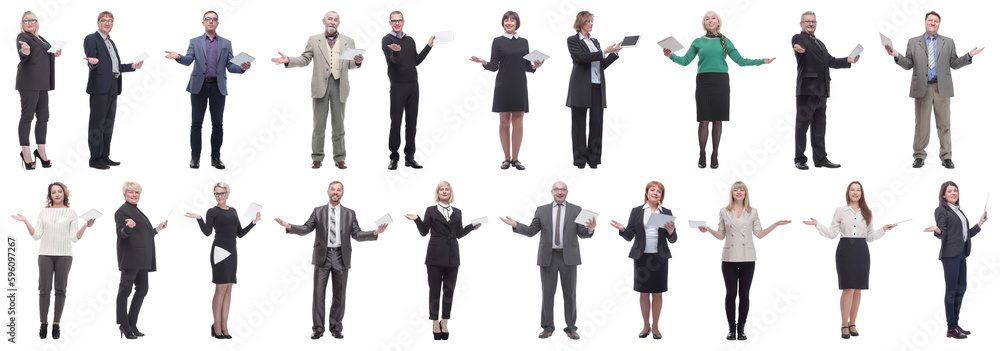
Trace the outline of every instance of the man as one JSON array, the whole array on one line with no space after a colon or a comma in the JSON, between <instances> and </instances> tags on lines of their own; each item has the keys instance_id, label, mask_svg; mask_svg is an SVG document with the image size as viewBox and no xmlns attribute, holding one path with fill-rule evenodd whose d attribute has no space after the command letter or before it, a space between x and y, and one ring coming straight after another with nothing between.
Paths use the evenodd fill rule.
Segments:
<instances>
[{"instance_id":1,"label":"man","mask_svg":"<svg viewBox=\"0 0 1000 351\"><path fill-rule=\"evenodd\" d=\"M192 119L190 136L191 154L190 168L196 169L200 167L201 143L201 131L206 109L210 106L212 127L211 144L211 165L218 169L225 169L225 164L221 161L220 153L223 137L223 117L226 95L228 96L226 70L236 74L241 74L250 68L250 61L239 64L231 62L234 56L230 41L216 34L220 16L214 11L208 11L203 16L203 23L205 34L191 39L186 55L182 56L172 51L166 51L166 57L186 66L196 63L186 90L191 93Z\"/></svg>"},{"instance_id":2,"label":"man","mask_svg":"<svg viewBox=\"0 0 1000 351\"><path fill-rule=\"evenodd\" d=\"M395 170L399 159L400 131L404 110L406 117L406 127L405 131L406 143L404 150L405 160L403 165L417 169L423 168L414 159L416 145L415 140L419 95L416 66L423 61L433 46L434 36L430 37L427 44L419 54L416 51L415 41L403 32L404 19L401 11L393 11L390 15L389 20L392 31L382 39L382 49L386 59L388 75L390 82L390 116L391 122L389 140L390 162L388 166L388 170Z\"/></svg>"},{"instance_id":3,"label":"man","mask_svg":"<svg viewBox=\"0 0 1000 351\"><path fill-rule=\"evenodd\" d=\"M804 153L806 146L806 133L812 125L811 141L814 165L818 168L840 168L839 164L832 163L827 157L825 146L826 116L826 103L830 88L830 68L848 68L860 58L834 58L828 52L826 47L815 35L817 22L814 11L806 11L800 18L800 25L802 32L793 36L792 41L797 63L796 94L796 105L797 109L795 131L795 168L808 171L807 158Z\"/></svg>"},{"instance_id":4,"label":"man","mask_svg":"<svg viewBox=\"0 0 1000 351\"><path fill-rule=\"evenodd\" d=\"M330 311L329 330L336 339L344 338L342 322L345 310L346 290L348 272L351 267L351 238L360 241L378 240L378 234L384 232L388 224L382 224L374 231L363 231L359 228L354 211L341 205L340 202L344 192L343 184L337 180L329 184L328 189L329 203L315 208L304 225L292 225L279 218L274 219L286 229L286 233L303 236L315 230L312 260L314 267L314 285L312 310L313 318L313 328L312 339L318 339L323 335L324 329L325 300L327 283L332 274L333 280L333 300Z\"/></svg>"},{"instance_id":5,"label":"man","mask_svg":"<svg viewBox=\"0 0 1000 351\"><path fill-rule=\"evenodd\" d=\"M538 338L549 338L554 330L553 306L557 281L561 280L564 303L564 312L567 326L564 330L569 338L577 340L581 337L576 331L576 296L577 266L582 264L577 236L581 238L592 238L597 219L591 217L586 226L574 223L582 208L564 201L568 193L567 185L560 181L553 185L551 191L554 202L538 207L529 226L517 222L508 216L500 219L512 227L514 232L530 237L542 231L537 258L537 263L540 268L543 294L541 320L542 331ZM569 235L564 235L565 230L569 230Z\"/></svg>"},{"instance_id":6,"label":"man","mask_svg":"<svg viewBox=\"0 0 1000 351\"><path fill-rule=\"evenodd\" d=\"M89 73L86 91L90 96L90 112L88 130L88 145L90 153L89 166L96 169L106 170L113 166L120 165L120 162L112 161L109 157L109 153L116 113L117 97L122 91L122 81L121 74L125 72L131 72L142 67L143 61L131 64L121 63L116 46L109 35L114 23L114 18L112 13L105 11L98 14L98 31L85 37L84 42L85 59L88 63Z\"/></svg>"},{"instance_id":7,"label":"man","mask_svg":"<svg viewBox=\"0 0 1000 351\"><path fill-rule=\"evenodd\" d=\"M315 56L317 60L313 67L311 88L313 101L314 123L312 138L312 169L320 168L325 155L324 145L327 111L331 116L331 129L334 161L339 169L346 169L345 159L346 155L344 140L344 115L347 98L350 90L348 72L361 66L363 59L363 55L355 55L352 60L341 60L340 57L344 51L355 48L354 40L345 35L341 35L337 29L340 23L339 14L334 11L326 12L322 21L325 28L325 33L311 36L301 56L297 57L287 57L279 51L279 57L271 60L277 64L284 64L286 68L308 66Z\"/></svg>"},{"instance_id":8,"label":"man","mask_svg":"<svg viewBox=\"0 0 1000 351\"><path fill-rule=\"evenodd\" d=\"M937 34L941 15L931 10L925 16L925 34L910 39L907 44L906 55L902 56L895 50L887 45L886 49L889 55L893 56L897 64L905 70L913 69L909 96L915 99L915 129L913 145L913 168L921 168L927 155L925 149L929 143L931 109L933 108L940 145L940 158L944 167L950 169L955 168L952 159L950 131L950 98L955 95L950 70L960 68L972 63L972 57L981 52L983 48L974 48L961 57L957 57L954 41L950 38ZM944 65L937 64L944 61Z\"/></svg>"}]
</instances>

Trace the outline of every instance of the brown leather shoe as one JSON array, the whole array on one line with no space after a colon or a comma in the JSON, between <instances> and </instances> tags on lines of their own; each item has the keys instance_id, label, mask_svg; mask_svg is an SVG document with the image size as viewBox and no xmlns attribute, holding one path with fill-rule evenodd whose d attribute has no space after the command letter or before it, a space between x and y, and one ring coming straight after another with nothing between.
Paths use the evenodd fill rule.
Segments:
<instances>
[{"instance_id":1,"label":"brown leather shoe","mask_svg":"<svg viewBox=\"0 0 1000 351\"><path fill-rule=\"evenodd\" d=\"M547 330L543 330L538 336L540 339L544 339L550 337L552 334L552 332Z\"/></svg>"},{"instance_id":2,"label":"brown leather shoe","mask_svg":"<svg viewBox=\"0 0 1000 351\"><path fill-rule=\"evenodd\" d=\"M580 335L575 331L568 331L566 332L568 337L573 340L578 340L580 339Z\"/></svg>"},{"instance_id":3,"label":"brown leather shoe","mask_svg":"<svg viewBox=\"0 0 1000 351\"><path fill-rule=\"evenodd\" d=\"M321 167L322 163L321 161L313 161L312 163L312 167L310 168L317 169Z\"/></svg>"},{"instance_id":4,"label":"brown leather shoe","mask_svg":"<svg viewBox=\"0 0 1000 351\"><path fill-rule=\"evenodd\" d=\"M336 163L336 166L340 169L346 169L347 167L345 163L346 162L340 161Z\"/></svg>"}]
</instances>

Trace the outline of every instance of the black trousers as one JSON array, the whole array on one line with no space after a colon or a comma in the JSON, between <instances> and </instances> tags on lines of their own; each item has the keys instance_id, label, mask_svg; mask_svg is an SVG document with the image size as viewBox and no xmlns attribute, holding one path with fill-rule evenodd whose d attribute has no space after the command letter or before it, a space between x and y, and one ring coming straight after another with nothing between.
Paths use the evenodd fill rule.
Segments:
<instances>
[{"instance_id":1,"label":"black trousers","mask_svg":"<svg viewBox=\"0 0 1000 351\"><path fill-rule=\"evenodd\" d=\"M116 304L116 324L127 324L133 327L136 325L139 312L149 288L148 279L148 270L126 269L121 270L121 276L118 294ZM135 293L130 307L126 308L128 298L134 285Z\"/></svg>"},{"instance_id":2,"label":"black trousers","mask_svg":"<svg viewBox=\"0 0 1000 351\"><path fill-rule=\"evenodd\" d=\"M101 164L108 158L114 127L116 113L118 84L118 79L112 77L109 92L102 94L90 94L90 112L88 128L88 145L90 153L90 158L89 163L92 165Z\"/></svg>"},{"instance_id":3,"label":"black trousers","mask_svg":"<svg viewBox=\"0 0 1000 351\"><path fill-rule=\"evenodd\" d=\"M192 121L190 133L191 157L200 157L202 146L202 127L205 115L206 109L210 111L212 127L211 141L211 157L217 158L220 157L220 151L223 140L223 118L226 96L221 93L216 82L205 82L198 94L191 94L192 114Z\"/></svg>"},{"instance_id":4,"label":"black trousers","mask_svg":"<svg viewBox=\"0 0 1000 351\"><path fill-rule=\"evenodd\" d=\"M417 81L412 82L407 82L391 83L390 90L390 116L391 122L390 127L389 144L390 158L393 160L399 160L399 155L398 150L401 142L400 137L400 130L405 111L405 140L404 155L407 160L412 160L414 156L416 146L415 139L417 120L419 96L419 87Z\"/></svg>"},{"instance_id":5,"label":"black trousers","mask_svg":"<svg viewBox=\"0 0 1000 351\"><path fill-rule=\"evenodd\" d=\"M826 97L803 95L798 95L796 99L795 149L795 157L794 161L797 163L805 163L809 159L805 156L806 140L806 134L810 127L812 128L810 135L813 158L813 162L817 164L827 161L827 154L825 150L826 114Z\"/></svg>"},{"instance_id":6,"label":"black trousers","mask_svg":"<svg viewBox=\"0 0 1000 351\"><path fill-rule=\"evenodd\" d=\"M438 320L439 305L442 319L451 319L450 315L457 278L459 266L448 267L442 266L427 265L428 280L429 288L429 320ZM443 306L441 295L443 287Z\"/></svg>"},{"instance_id":7,"label":"black trousers","mask_svg":"<svg viewBox=\"0 0 1000 351\"><path fill-rule=\"evenodd\" d=\"M59 323L65 305L68 275L72 265L73 256L58 256L38 255L39 275L39 291L40 319L41 323L47 323L47 316L51 299L51 294L54 280L55 298L54 323Z\"/></svg>"},{"instance_id":8,"label":"black trousers","mask_svg":"<svg viewBox=\"0 0 1000 351\"><path fill-rule=\"evenodd\" d=\"M587 164L594 166L601 164L603 125L603 98L600 84L592 84L592 96L591 98L592 106L588 107L571 107L571 133L574 164L579 167ZM587 136L587 125L586 116L588 108L590 112L589 131L589 139Z\"/></svg>"},{"instance_id":9,"label":"black trousers","mask_svg":"<svg viewBox=\"0 0 1000 351\"><path fill-rule=\"evenodd\" d=\"M943 258L941 260L943 266L945 282L946 286L944 300L945 310L947 321L947 326L949 330L957 328L960 310L967 286L967 271L966 258L960 254L960 256Z\"/></svg>"},{"instance_id":10,"label":"black trousers","mask_svg":"<svg viewBox=\"0 0 1000 351\"><path fill-rule=\"evenodd\" d=\"M722 264L722 271L726 289L725 306L727 317L729 324L733 324L737 323L736 314L736 298L738 294L740 300L739 307L739 316L738 323L745 324L749 309L749 292L754 274L755 262L724 262Z\"/></svg>"},{"instance_id":11,"label":"black trousers","mask_svg":"<svg viewBox=\"0 0 1000 351\"><path fill-rule=\"evenodd\" d=\"M48 91L42 90L19 90L21 105L21 114L18 126L18 133L20 146L29 146L29 135L32 119L37 116L37 121L35 127L35 132L36 144L46 144L47 124L49 117Z\"/></svg>"}]
</instances>

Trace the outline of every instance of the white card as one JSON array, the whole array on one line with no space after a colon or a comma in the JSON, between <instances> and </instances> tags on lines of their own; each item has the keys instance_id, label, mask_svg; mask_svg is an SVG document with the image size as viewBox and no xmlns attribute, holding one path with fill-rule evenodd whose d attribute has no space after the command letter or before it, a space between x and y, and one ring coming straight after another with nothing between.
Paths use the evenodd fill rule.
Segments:
<instances>
[{"instance_id":1,"label":"white card","mask_svg":"<svg viewBox=\"0 0 1000 351\"><path fill-rule=\"evenodd\" d=\"M658 45L663 48L670 50L672 52L676 52L684 48L684 45L679 42L678 40L671 36L658 42Z\"/></svg>"},{"instance_id":2,"label":"white card","mask_svg":"<svg viewBox=\"0 0 1000 351\"><path fill-rule=\"evenodd\" d=\"M101 217L103 214L95 209L91 209L79 217L81 219L84 221L87 221Z\"/></svg>"},{"instance_id":3,"label":"white card","mask_svg":"<svg viewBox=\"0 0 1000 351\"><path fill-rule=\"evenodd\" d=\"M255 61L255 58L249 55L244 52L241 52L230 61L233 63L239 65L241 65L246 62L251 62Z\"/></svg>"},{"instance_id":4,"label":"white card","mask_svg":"<svg viewBox=\"0 0 1000 351\"><path fill-rule=\"evenodd\" d=\"M881 33L879 33L880 35L881 43L883 47L887 46L891 49L893 49L893 47L891 39Z\"/></svg>"},{"instance_id":5,"label":"white card","mask_svg":"<svg viewBox=\"0 0 1000 351\"><path fill-rule=\"evenodd\" d=\"M472 225L481 224L479 225L484 225L488 223L488 218L484 216L484 217L473 219L471 222Z\"/></svg>"},{"instance_id":6,"label":"white card","mask_svg":"<svg viewBox=\"0 0 1000 351\"><path fill-rule=\"evenodd\" d=\"M392 223L392 221L391 216L387 213L375 222L376 226L380 226L384 224L388 224Z\"/></svg>"},{"instance_id":7,"label":"white card","mask_svg":"<svg viewBox=\"0 0 1000 351\"><path fill-rule=\"evenodd\" d=\"M862 44L858 44L852 53L848 56L856 61L858 56L859 56L864 49L861 45Z\"/></svg>"},{"instance_id":8,"label":"white card","mask_svg":"<svg viewBox=\"0 0 1000 351\"><path fill-rule=\"evenodd\" d=\"M150 57L149 56L146 52L144 52L138 56L131 61L130 63L135 64L145 60Z\"/></svg>"},{"instance_id":9,"label":"white card","mask_svg":"<svg viewBox=\"0 0 1000 351\"><path fill-rule=\"evenodd\" d=\"M345 49L345 50L340 57L341 60L354 60L354 57L359 55L363 55L365 51L364 49Z\"/></svg>"},{"instance_id":10,"label":"white card","mask_svg":"<svg viewBox=\"0 0 1000 351\"><path fill-rule=\"evenodd\" d=\"M696 228L703 227L701 226L707 227L707 222L705 221L701 221L689 220L689 224L691 228Z\"/></svg>"},{"instance_id":11,"label":"white card","mask_svg":"<svg viewBox=\"0 0 1000 351\"><path fill-rule=\"evenodd\" d=\"M63 41L57 41L56 43L52 44L50 48L50 49L46 51L50 53L55 53L67 45L67 42Z\"/></svg>"},{"instance_id":12,"label":"white card","mask_svg":"<svg viewBox=\"0 0 1000 351\"><path fill-rule=\"evenodd\" d=\"M435 37L433 42L435 45L442 44L451 43L455 41L454 32L455 31L450 30L444 31L434 33L433 36Z\"/></svg>"},{"instance_id":13,"label":"white card","mask_svg":"<svg viewBox=\"0 0 1000 351\"><path fill-rule=\"evenodd\" d=\"M533 50L533 51L522 57L525 59L531 62L538 61L542 61L546 60L550 58L549 56L536 50Z\"/></svg>"},{"instance_id":14,"label":"white card","mask_svg":"<svg viewBox=\"0 0 1000 351\"><path fill-rule=\"evenodd\" d=\"M592 219L596 219L598 217L598 213L593 212L582 208L580 213L574 221L575 223L586 226L588 221Z\"/></svg>"},{"instance_id":15,"label":"white card","mask_svg":"<svg viewBox=\"0 0 1000 351\"><path fill-rule=\"evenodd\" d=\"M257 219L256 218L257 213L262 211L263 207L260 205L255 203L251 203L244 214L245 219L246 218L253 219Z\"/></svg>"},{"instance_id":16,"label":"white card","mask_svg":"<svg viewBox=\"0 0 1000 351\"><path fill-rule=\"evenodd\" d=\"M899 224L907 222L913 220L911 219L907 219L899 222L897 222L892 225L896 226L894 225L899 225Z\"/></svg>"}]
</instances>

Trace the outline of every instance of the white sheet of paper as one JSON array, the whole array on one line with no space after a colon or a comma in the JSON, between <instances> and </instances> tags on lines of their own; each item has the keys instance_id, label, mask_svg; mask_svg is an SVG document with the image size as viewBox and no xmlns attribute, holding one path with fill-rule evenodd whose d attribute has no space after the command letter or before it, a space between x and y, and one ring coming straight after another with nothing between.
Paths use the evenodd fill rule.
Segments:
<instances>
[{"instance_id":1,"label":"white sheet of paper","mask_svg":"<svg viewBox=\"0 0 1000 351\"><path fill-rule=\"evenodd\" d=\"M161 223L163 222L167 222L171 216L173 212L173 209L171 209L167 216L165 218ZM153 226L155 227L159 225L160 224L157 224Z\"/></svg>"},{"instance_id":2,"label":"white sheet of paper","mask_svg":"<svg viewBox=\"0 0 1000 351\"><path fill-rule=\"evenodd\" d=\"M484 217L473 219L471 222L472 225L481 224L479 225L484 225L488 223L488 218L484 216Z\"/></svg>"},{"instance_id":3,"label":"white sheet of paper","mask_svg":"<svg viewBox=\"0 0 1000 351\"><path fill-rule=\"evenodd\" d=\"M345 50L340 57L341 60L353 60L355 56L362 55L364 54L365 50L363 49L358 49L354 48L356 49L345 49Z\"/></svg>"},{"instance_id":4,"label":"white sheet of paper","mask_svg":"<svg viewBox=\"0 0 1000 351\"><path fill-rule=\"evenodd\" d=\"M894 225L899 225L899 224L907 222L913 220L911 219L907 219L893 224Z\"/></svg>"},{"instance_id":5,"label":"white sheet of paper","mask_svg":"<svg viewBox=\"0 0 1000 351\"><path fill-rule=\"evenodd\" d=\"M986 203L984 205L984 214L987 210L987 209L989 198L989 194L988 194L986 199Z\"/></svg>"},{"instance_id":6,"label":"white sheet of paper","mask_svg":"<svg viewBox=\"0 0 1000 351\"><path fill-rule=\"evenodd\" d=\"M225 259L231 255L231 253L224 249L218 246L213 246L214 252L213 256L214 260L213 264L217 264Z\"/></svg>"},{"instance_id":7,"label":"white sheet of paper","mask_svg":"<svg viewBox=\"0 0 1000 351\"><path fill-rule=\"evenodd\" d=\"M256 218L257 213L262 211L263 207L261 205L254 203L250 203L245 213L244 212L244 217L251 219L251 220Z\"/></svg>"},{"instance_id":8,"label":"white sheet of paper","mask_svg":"<svg viewBox=\"0 0 1000 351\"><path fill-rule=\"evenodd\" d=\"M392 223L392 221L391 216L387 213L375 222L376 226L380 226L383 224L388 224Z\"/></svg>"},{"instance_id":9,"label":"white sheet of paper","mask_svg":"<svg viewBox=\"0 0 1000 351\"><path fill-rule=\"evenodd\" d=\"M701 221L689 220L689 224L691 228L698 228L702 226L708 227L707 226L707 222L705 221Z\"/></svg>"},{"instance_id":10,"label":"white sheet of paper","mask_svg":"<svg viewBox=\"0 0 1000 351\"><path fill-rule=\"evenodd\" d=\"M538 61L542 61L546 60L550 58L549 56L536 50L533 50L533 51L522 57L525 59L531 62Z\"/></svg>"},{"instance_id":11,"label":"white sheet of paper","mask_svg":"<svg viewBox=\"0 0 1000 351\"><path fill-rule=\"evenodd\" d=\"M434 39L434 45L441 44L451 43L455 41L454 32L453 30L448 30L444 31L433 33Z\"/></svg>"},{"instance_id":12,"label":"white sheet of paper","mask_svg":"<svg viewBox=\"0 0 1000 351\"><path fill-rule=\"evenodd\" d=\"M627 48L636 47L641 39L641 35L635 35L633 36L627 36L623 39L622 44L622 48ZM634 38L634 42L630 42L632 38Z\"/></svg>"},{"instance_id":13,"label":"white sheet of paper","mask_svg":"<svg viewBox=\"0 0 1000 351\"><path fill-rule=\"evenodd\" d=\"M255 61L255 58L249 55L244 52L241 52L231 60L231 62L238 65L242 65L245 62L251 62Z\"/></svg>"},{"instance_id":14,"label":"white sheet of paper","mask_svg":"<svg viewBox=\"0 0 1000 351\"><path fill-rule=\"evenodd\" d=\"M47 52L52 53L54 53L67 45L67 42L63 41L57 41L56 43L52 44L50 48Z\"/></svg>"},{"instance_id":15,"label":"white sheet of paper","mask_svg":"<svg viewBox=\"0 0 1000 351\"><path fill-rule=\"evenodd\" d=\"M143 52L143 53L133 59L130 63L135 64L141 61L143 61L149 58L149 55L145 52Z\"/></svg>"},{"instance_id":16,"label":"white sheet of paper","mask_svg":"<svg viewBox=\"0 0 1000 351\"><path fill-rule=\"evenodd\" d=\"M650 217L648 222L646 223L647 225L659 228L659 227L663 227L666 223L675 221L676 217L659 213L652 213Z\"/></svg>"},{"instance_id":17,"label":"white sheet of paper","mask_svg":"<svg viewBox=\"0 0 1000 351\"><path fill-rule=\"evenodd\" d=\"M890 38L881 33L879 33L880 35L881 43L883 47L888 46L891 50L893 47L892 42Z\"/></svg>"},{"instance_id":18,"label":"white sheet of paper","mask_svg":"<svg viewBox=\"0 0 1000 351\"><path fill-rule=\"evenodd\" d=\"M684 48L684 45L679 42L678 40L671 36L658 42L658 45L663 48L670 50L672 52L676 52Z\"/></svg>"},{"instance_id":19,"label":"white sheet of paper","mask_svg":"<svg viewBox=\"0 0 1000 351\"><path fill-rule=\"evenodd\" d=\"M81 219L84 221L87 221L101 217L103 214L95 209L91 209L79 217Z\"/></svg>"},{"instance_id":20,"label":"white sheet of paper","mask_svg":"<svg viewBox=\"0 0 1000 351\"><path fill-rule=\"evenodd\" d=\"M848 57L853 59L856 60L857 60L857 58L861 53L864 49L861 45L862 44L858 44L856 47Z\"/></svg>"},{"instance_id":21,"label":"white sheet of paper","mask_svg":"<svg viewBox=\"0 0 1000 351\"><path fill-rule=\"evenodd\" d=\"M582 208L580 213L574 221L575 223L586 226L588 221L592 219L596 219L598 217L598 213L593 212Z\"/></svg>"}]
</instances>

